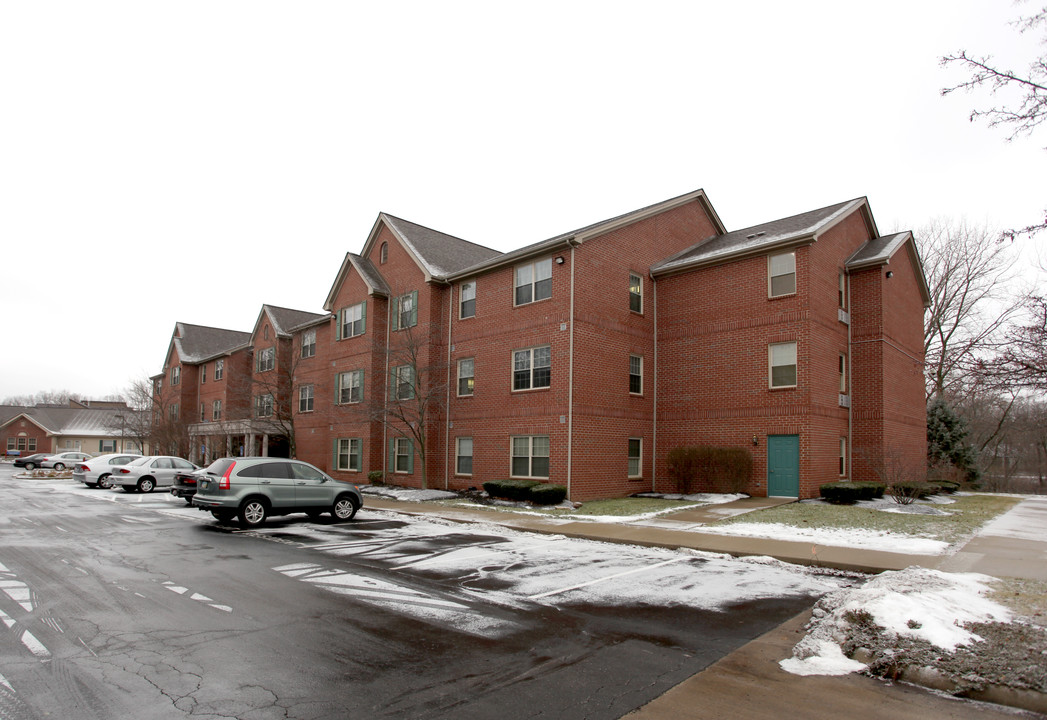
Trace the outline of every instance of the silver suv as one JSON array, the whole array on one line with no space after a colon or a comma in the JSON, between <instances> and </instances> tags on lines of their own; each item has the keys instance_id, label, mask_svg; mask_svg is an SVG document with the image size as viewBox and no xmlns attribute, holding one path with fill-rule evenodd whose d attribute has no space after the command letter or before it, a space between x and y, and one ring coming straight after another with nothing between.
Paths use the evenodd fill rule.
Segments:
<instances>
[{"instance_id":1,"label":"silver suv","mask_svg":"<svg viewBox=\"0 0 1047 720\"><path fill-rule=\"evenodd\" d=\"M312 465L301 461L280 458L247 457L218 459L198 475L197 493L192 497L192 504L204 511L209 511L221 522L230 522L235 516L243 529L258 527L270 516L301 512L316 520L322 513L329 512L337 522L351 520L363 503L361 493L355 485L333 479Z\"/></svg>"}]
</instances>

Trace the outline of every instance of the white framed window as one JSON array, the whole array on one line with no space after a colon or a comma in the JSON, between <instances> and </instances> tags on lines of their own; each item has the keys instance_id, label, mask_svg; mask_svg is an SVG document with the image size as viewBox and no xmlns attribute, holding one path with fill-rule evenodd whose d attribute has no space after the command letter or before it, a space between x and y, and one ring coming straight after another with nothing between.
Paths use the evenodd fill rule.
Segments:
<instances>
[{"instance_id":1,"label":"white framed window","mask_svg":"<svg viewBox=\"0 0 1047 720\"><path fill-rule=\"evenodd\" d=\"M269 327L270 326L266 325L263 328L263 339L268 340L269 338Z\"/></svg>"},{"instance_id":2,"label":"white framed window","mask_svg":"<svg viewBox=\"0 0 1047 720\"><path fill-rule=\"evenodd\" d=\"M417 323L417 309L418 295L417 291L413 291L395 298L392 302L392 331L400 330L415 326Z\"/></svg>"},{"instance_id":3,"label":"white framed window","mask_svg":"<svg viewBox=\"0 0 1047 720\"><path fill-rule=\"evenodd\" d=\"M362 445L362 439L358 438L340 438L335 441L336 445L336 455L335 468L340 471L353 471L360 472L362 465L361 451Z\"/></svg>"},{"instance_id":4,"label":"white framed window","mask_svg":"<svg viewBox=\"0 0 1047 720\"><path fill-rule=\"evenodd\" d=\"M771 388L795 387L797 383L797 342L785 342L783 343L774 343L769 345L769 383Z\"/></svg>"},{"instance_id":5,"label":"white framed window","mask_svg":"<svg viewBox=\"0 0 1047 720\"><path fill-rule=\"evenodd\" d=\"M629 307L630 311L641 314L643 313L643 280L642 276L635 274L629 274Z\"/></svg>"},{"instance_id":6,"label":"white framed window","mask_svg":"<svg viewBox=\"0 0 1047 720\"><path fill-rule=\"evenodd\" d=\"M394 367L392 375L394 390L394 395L396 400L407 400L415 398L415 374L412 366L406 365Z\"/></svg>"},{"instance_id":7,"label":"white framed window","mask_svg":"<svg viewBox=\"0 0 1047 720\"><path fill-rule=\"evenodd\" d=\"M117 452L116 447L116 439L104 439L100 441L100 445L99 449L101 453L113 453Z\"/></svg>"},{"instance_id":8,"label":"white framed window","mask_svg":"<svg viewBox=\"0 0 1047 720\"><path fill-rule=\"evenodd\" d=\"M628 438L628 478L638 478L642 476L642 438Z\"/></svg>"},{"instance_id":9,"label":"white framed window","mask_svg":"<svg viewBox=\"0 0 1047 720\"><path fill-rule=\"evenodd\" d=\"M643 356L630 355L629 360L629 390L630 394L639 395L643 393Z\"/></svg>"},{"instance_id":10,"label":"white framed window","mask_svg":"<svg viewBox=\"0 0 1047 720\"><path fill-rule=\"evenodd\" d=\"M310 384L300 386L299 395L299 413L313 412L314 408L314 386Z\"/></svg>"},{"instance_id":11,"label":"white framed window","mask_svg":"<svg viewBox=\"0 0 1047 720\"><path fill-rule=\"evenodd\" d=\"M275 347L268 347L259 351L256 358L256 368L258 372L264 372L269 371L275 368Z\"/></svg>"},{"instance_id":12,"label":"white framed window","mask_svg":"<svg viewBox=\"0 0 1047 720\"><path fill-rule=\"evenodd\" d=\"M22 438L8 437L7 440L7 452L9 453L16 450L22 448L17 448L17 440L20 440Z\"/></svg>"},{"instance_id":13,"label":"white framed window","mask_svg":"<svg viewBox=\"0 0 1047 720\"><path fill-rule=\"evenodd\" d=\"M169 416L171 421L177 421L179 417L179 408L178 404L173 404L169 409Z\"/></svg>"},{"instance_id":14,"label":"white framed window","mask_svg":"<svg viewBox=\"0 0 1047 720\"><path fill-rule=\"evenodd\" d=\"M380 247L380 264L385 264L388 259L388 244L385 242L383 242Z\"/></svg>"},{"instance_id":15,"label":"white framed window","mask_svg":"<svg viewBox=\"0 0 1047 720\"><path fill-rule=\"evenodd\" d=\"M847 474L847 437L844 436L839 438L839 463L838 472L840 477L845 477Z\"/></svg>"},{"instance_id":16,"label":"white framed window","mask_svg":"<svg viewBox=\"0 0 1047 720\"><path fill-rule=\"evenodd\" d=\"M173 387L180 383L181 370L180 366L176 366L171 369L171 377L170 383Z\"/></svg>"},{"instance_id":17,"label":"white framed window","mask_svg":"<svg viewBox=\"0 0 1047 720\"><path fill-rule=\"evenodd\" d=\"M513 391L551 387L551 346L541 346L539 347L517 350L513 351Z\"/></svg>"},{"instance_id":18,"label":"white framed window","mask_svg":"<svg viewBox=\"0 0 1047 720\"><path fill-rule=\"evenodd\" d=\"M456 439L456 459L455 474L460 475L472 475L473 469L473 437L460 437Z\"/></svg>"},{"instance_id":19,"label":"white framed window","mask_svg":"<svg viewBox=\"0 0 1047 720\"><path fill-rule=\"evenodd\" d=\"M838 275L838 300L839 308L846 310L846 278L845 274L842 270Z\"/></svg>"},{"instance_id":20,"label":"white framed window","mask_svg":"<svg viewBox=\"0 0 1047 720\"><path fill-rule=\"evenodd\" d=\"M460 307L459 319L463 319L475 317L476 303L476 283L471 281L462 283L459 287Z\"/></svg>"},{"instance_id":21,"label":"white framed window","mask_svg":"<svg viewBox=\"0 0 1047 720\"><path fill-rule=\"evenodd\" d=\"M356 370L336 374L335 383L335 392L336 404L342 405L361 402L363 398L363 386L364 370Z\"/></svg>"},{"instance_id":22,"label":"white framed window","mask_svg":"<svg viewBox=\"0 0 1047 720\"><path fill-rule=\"evenodd\" d=\"M215 361L214 375L214 379L217 381L223 379L224 369L224 359L219 359Z\"/></svg>"},{"instance_id":23,"label":"white framed window","mask_svg":"<svg viewBox=\"0 0 1047 720\"><path fill-rule=\"evenodd\" d=\"M306 331L302 334L301 347L301 358L307 358L314 357L316 353L316 329L311 329Z\"/></svg>"},{"instance_id":24,"label":"white framed window","mask_svg":"<svg viewBox=\"0 0 1047 720\"><path fill-rule=\"evenodd\" d=\"M221 420L222 414L222 400L214 400L212 404L212 420L217 421Z\"/></svg>"},{"instance_id":25,"label":"white framed window","mask_svg":"<svg viewBox=\"0 0 1047 720\"><path fill-rule=\"evenodd\" d=\"M794 294L796 290L796 278L795 251L768 256L768 287L769 297L777 297Z\"/></svg>"},{"instance_id":26,"label":"white framed window","mask_svg":"<svg viewBox=\"0 0 1047 720\"><path fill-rule=\"evenodd\" d=\"M516 266L514 274L514 304L518 306L545 299L551 298L551 281L552 261L550 257L532 263Z\"/></svg>"},{"instance_id":27,"label":"white framed window","mask_svg":"<svg viewBox=\"0 0 1047 720\"><path fill-rule=\"evenodd\" d=\"M409 438L403 437L398 437L393 439L393 469L395 473L413 473L413 443Z\"/></svg>"},{"instance_id":28,"label":"white framed window","mask_svg":"<svg viewBox=\"0 0 1047 720\"><path fill-rule=\"evenodd\" d=\"M255 417L271 417L273 414L273 394L264 394L255 397Z\"/></svg>"},{"instance_id":29,"label":"white framed window","mask_svg":"<svg viewBox=\"0 0 1047 720\"><path fill-rule=\"evenodd\" d=\"M201 380L201 384L205 384L207 379L208 370L206 363L201 366L200 375Z\"/></svg>"},{"instance_id":30,"label":"white framed window","mask_svg":"<svg viewBox=\"0 0 1047 720\"><path fill-rule=\"evenodd\" d=\"M341 340L362 335L366 332L366 301L341 309L338 316L337 335L337 339Z\"/></svg>"},{"instance_id":31,"label":"white framed window","mask_svg":"<svg viewBox=\"0 0 1047 720\"><path fill-rule=\"evenodd\" d=\"M549 478L549 436L512 436L511 441L511 476L527 478Z\"/></svg>"},{"instance_id":32,"label":"white framed window","mask_svg":"<svg viewBox=\"0 0 1047 720\"><path fill-rule=\"evenodd\" d=\"M848 394L847 379L847 356L842 353L839 356L839 368L838 372L839 376L839 390L840 394Z\"/></svg>"},{"instance_id":33,"label":"white framed window","mask_svg":"<svg viewBox=\"0 0 1047 720\"><path fill-rule=\"evenodd\" d=\"M474 392L474 358L465 358L459 360L457 366L457 396L471 396Z\"/></svg>"},{"instance_id":34,"label":"white framed window","mask_svg":"<svg viewBox=\"0 0 1047 720\"><path fill-rule=\"evenodd\" d=\"M199 408L199 416L200 422L206 422L206 417L205 413L206 411L204 402L201 402Z\"/></svg>"}]
</instances>

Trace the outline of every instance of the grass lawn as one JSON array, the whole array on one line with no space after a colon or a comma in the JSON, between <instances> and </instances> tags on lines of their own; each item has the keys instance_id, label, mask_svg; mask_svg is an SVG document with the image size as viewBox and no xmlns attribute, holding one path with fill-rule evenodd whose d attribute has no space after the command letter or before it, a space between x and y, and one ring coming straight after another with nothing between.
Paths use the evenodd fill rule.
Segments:
<instances>
[{"instance_id":1,"label":"grass lawn","mask_svg":"<svg viewBox=\"0 0 1047 720\"><path fill-rule=\"evenodd\" d=\"M704 506L706 503L682 500L673 500L658 498L618 498L585 502L580 508L529 506L522 507L491 505L470 505L471 508L505 512L518 512L535 513L548 516L584 519L588 516L619 517L667 513L688 508ZM451 505L461 505L461 500L447 500L440 503Z\"/></svg>"},{"instance_id":2,"label":"grass lawn","mask_svg":"<svg viewBox=\"0 0 1047 720\"><path fill-rule=\"evenodd\" d=\"M957 502L933 506L950 514L947 515L926 515L885 512L860 505L835 505L818 502L793 503L750 513L723 520L721 524L742 523L773 523L799 527L854 528L884 531L940 540L951 543L967 538L988 521L1011 508L1019 502L1017 498L983 494L965 494L952 496Z\"/></svg>"}]
</instances>

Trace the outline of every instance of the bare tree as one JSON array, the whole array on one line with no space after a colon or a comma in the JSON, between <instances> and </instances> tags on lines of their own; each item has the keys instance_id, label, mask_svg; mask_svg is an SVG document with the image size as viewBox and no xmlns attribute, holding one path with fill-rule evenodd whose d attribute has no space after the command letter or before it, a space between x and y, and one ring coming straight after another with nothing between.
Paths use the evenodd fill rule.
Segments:
<instances>
[{"instance_id":1,"label":"bare tree","mask_svg":"<svg viewBox=\"0 0 1047 720\"><path fill-rule=\"evenodd\" d=\"M32 407L36 405L67 405L70 400L77 401L82 397L79 394L70 392L69 390L64 389L60 390L40 391L35 393L24 395L9 396L3 400L0 404L5 405L27 407Z\"/></svg>"},{"instance_id":2,"label":"bare tree","mask_svg":"<svg viewBox=\"0 0 1047 720\"><path fill-rule=\"evenodd\" d=\"M1042 391L1047 389L1047 296L1030 294L1024 298L1022 306L1025 316L1025 323L1012 326L1006 334L1006 344L1002 357L1004 371L1017 385L1029 389Z\"/></svg>"},{"instance_id":3,"label":"bare tree","mask_svg":"<svg viewBox=\"0 0 1047 720\"><path fill-rule=\"evenodd\" d=\"M993 232L984 226L973 226L964 221L952 222L937 219L920 231L921 249L931 296L931 306L927 316L924 335L928 397L938 396L961 400L969 396L981 380L992 375L995 368L994 353L1002 339L1007 325L1017 312L1019 304L1009 295L1008 288L1013 260L1010 247L997 241Z\"/></svg>"},{"instance_id":4,"label":"bare tree","mask_svg":"<svg viewBox=\"0 0 1047 720\"><path fill-rule=\"evenodd\" d=\"M396 434L409 438L415 447L421 466L421 488L427 488L427 463L431 424L446 410L448 365L439 356L438 345L431 342L429 324L406 324L390 334L390 339L384 350L390 372L385 398L372 398L366 409L371 419L380 422Z\"/></svg>"},{"instance_id":5,"label":"bare tree","mask_svg":"<svg viewBox=\"0 0 1047 720\"><path fill-rule=\"evenodd\" d=\"M972 56L965 49L939 59L942 66L959 66L968 74L965 81L940 89L943 96L959 90L988 89L990 94L995 97L1002 92L1013 93L1010 98L984 109L971 110L970 120L985 119L990 127L1004 127L1009 133L1008 140L1032 134L1047 118L1047 54L1042 53L1033 59L1025 71L1017 72L998 65L991 56ZM1047 7L1043 7L1040 11L1018 19L1014 24L1021 34L1047 28ZM1002 235L1011 240L1020 236L1031 236L1047 227L1047 210L1044 221L1018 229L1007 230Z\"/></svg>"}]
</instances>

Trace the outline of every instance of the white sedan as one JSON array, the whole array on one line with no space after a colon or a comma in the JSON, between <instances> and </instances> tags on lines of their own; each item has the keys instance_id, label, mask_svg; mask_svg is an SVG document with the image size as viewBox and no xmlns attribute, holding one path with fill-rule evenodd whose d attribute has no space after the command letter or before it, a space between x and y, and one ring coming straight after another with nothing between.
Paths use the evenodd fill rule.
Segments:
<instances>
[{"instance_id":1,"label":"white sedan","mask_svg":"<svg viewBox=\"0 0 1047 720\"><path fill-rule=\"evenodd\" d=\"M106 454L75 464L73 471L73 479L90 487L110 488L111 484L110 478L116 466L122 466L143 456L136 454Z\"/></svg>"},{"instance_id":2,"label":"white sedan","mask_svg":"<svg viewBox=\"0 0 1047 720\"><path fill-rule=\"evenodd\" d=\"M67 467L71 467L75 464L90 459L91 455L80 452L64 452L51 455L41 460L37 465L42 468L52 468L59 471L63 470Z\"/></svg>"},{"instance_id":3,"label":"white sedan","mask_svg":"<svg viewBox=\"0 0 1047 720\"><path fill-rule=\"evenodd\" d=\"M172 485L175 473L180 471L200 469L196 465L182 458L171 456L147 456L133 460L129 463L114 469L109 479L111 486L120 486L126 492L151 492L157 487L164 487Z\"/></svg>"}]
</instances>

